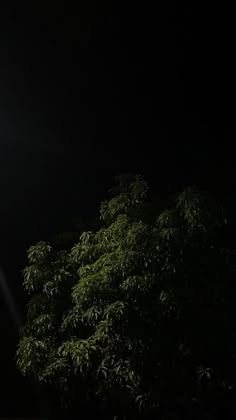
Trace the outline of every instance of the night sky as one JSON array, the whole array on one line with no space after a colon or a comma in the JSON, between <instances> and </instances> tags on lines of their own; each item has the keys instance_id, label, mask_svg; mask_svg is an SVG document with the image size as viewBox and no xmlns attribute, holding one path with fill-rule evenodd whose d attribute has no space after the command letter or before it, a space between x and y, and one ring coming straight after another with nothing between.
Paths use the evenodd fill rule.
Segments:
<instances>
[{"instance_id":1,"label":"night sky","mask_svg":"<svg viewBox=\"0 0 236 420\"><path fill-rule=\"evenodd\" d=\"M175 1L157 3L156 11L150 2L140 4L84 0L75 4L68 2L15 2L9 0L0 6L0 191L1 195L0 214L0 260L9 287L20 312L24 311L24 299L20 273L26 262L26 248L37 241L50 239L54 234L71 228L71 220L75 217L97 214L99 202L104 199L115 174L126 172L142 173L156 192L177 191L186 185L193 184L214 191L235 193L234 151L235 125L235 74L234 59L235 30L231 10L206 9L204 2L182 2L181 6ZM17 333L3 295L0 299L1 372L0 416L40 414L37 401L27 382L21 379L15 370L14 354L17 341Z\"/></svg>"}]
</instances>

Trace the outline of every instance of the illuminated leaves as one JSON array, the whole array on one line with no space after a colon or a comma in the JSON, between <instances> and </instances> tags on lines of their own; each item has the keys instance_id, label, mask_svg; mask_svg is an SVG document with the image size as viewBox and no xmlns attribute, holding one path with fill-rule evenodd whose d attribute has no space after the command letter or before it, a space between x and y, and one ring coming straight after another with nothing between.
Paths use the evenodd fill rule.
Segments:
<instances>
[{"instance_id":1,"label":"illuminated leaves","mask_svg":"<svg viewBox=\"0 0 236 420\"><path fill-rule=\"evenodd\" d=\"M27 253L28 259L30 264L43 264L47 262L50 257L51 257L53 252L52 247L47 243L42 241L40 242L39 242L35 245L30 247Z\"/></svg>"},{"instance_id":2,"label":"illuminated leaves","mask_svg":"<svg viewBox=\"0 0 236 420\"><path fill-rule=\"evenodd\" d=\"M197 369L197 376L199 381L208 380L206 381L211 381L214 373L212 368L208 368L201 366L200 365Z\"/></svg>"},{"instance_id":3,"label":"illuminated leaves","mask_svg":"<svg viewBox=\"0 0 236 420\"><path fill-rule=\"evenodd\" d=\"M48 348L47 342L43 340L39 340L32 336L28 337L24 337L22 338L18 347L16 355L17 359L17 367L21 372L24 376L28 374L32 374L37 378L37 365L41 360L44 356Z\"/></svg>"},{"instance_id":4,"label":"illuminated leaves","mask_svg":"<svg viewBox=\"0 0 236 420\"><path fill-rule=\"evenodd\" d=\"M56 382L57 382L60 387L63 383L64 387L66 385L68 381L68 376L69 378L72 373L71 368L71 366L67 358L59 356L59 354L53 354L52 361L49 361L47 365L44 368L40 370L39 375L39 381L42 382L52 384Z\"/></svg>"},{"instance_id":5,"label":"illuminated leaves","mask_svg":"<svg viewBox=\"0 0 236 420\"><path fill-rule=\"evenodd\" d=\"M83 313L81 318L83 322L86 325L95 326L98 321L102 318L103 312L103 307L99 306L93 306L91 307L85 311Z\"/></svg>"},{"instance_id":6,"label":"illuminated leaves","mask_svg":"<svg viewBox=\"0 0 236 420\"><path fill-rule=\"evenodd\" d=\"M213 241L212 227L216 226L215 219L216 212L211 213L208 197L195 189L187 189L181 193L173 207L157 213L150 221L142 215L147 191L146 182L140 177L118 178L118 185L112 192L112 198L102 203L100 211L103 226L95 232L83 232L78 241L67 251L56 252L50 245L41 242L28 251L29 266L24 270L24 287L32 296L28 306L27 322L23 330L17 353L17 364L22 373L32 375L40 381L48 382L77 393L77 384L83 377L89 381L91 394L103 400L110 399L117 407L122 406L123 414L130 410L136 415L145 416L165 404L165 398L175 398L178 392L195 394L204 381L213 382L215 377L220 384L221 376L210 362L216 347L224 350L217 331L227 324L232 334L234 299L231 303L231 315L226 314L224 292L226 259ZM217 314L217 328L212 328ZM214 333L214 341L208 337ZM207 365L213 368L198 368ZM187 382L183 386L183 376Z\"/></svg>"},{"instance_id":7,"label":"illuminated leaves","mask_svg":"<svg viewBox=\"0 0 236 420\"><path fill-rule=\"evenodd\" d=\"M137 296L144 296L150 293L152 285L151 280L147 275L143 275L145 276L130 276L121 283L120 288L125 294L128 298L137 298Z\"/></svg>"},{"instance_id":8,"label":"illuminated leaves","mask_svg":"<svg viewBox=\"0 0 236 420\"><path fill-rule=\"evenodd\" d=\"M89 232L84 232L80 237L80 239L79 243L74 246L71 251L70 255L73 262L79 264L88 264L93 260L94 252L95 254L95 249L93 245L94 234L93 233L88 231Z\"/></svg>"},{"instance_id":9,"label":"illuminated leaves","mask_svg":"<svg viewBox=\"0 0 236 420\"><path fill-rule=\"evenodd\" d=\"M42 286L48 279L50 275L50 273L46 271L42 270L35 264L27 267L23 270L23 286L28 293L39 291Z\"/></svg>"},{"instance_id":10,"label":"illuminated leaves","mask_svg":"<svg viewBox=\"0 0 236 420\"><path fill-rule=\"evenodd\" d=\"M71 358L74 374L77 374L78 371L82 374L86 374L92 367L94 360L96 360L96 356L98 351L95 340L90 338L86 340L74 340L68 341L62 345L59 349L59 353L62 357Z\"/></svg>"},{"instance_id":11,"label":"illuminated leaves","mask_svg":"<svg viewBox=\"0 0 236 420\"><path fill-rule=\"evenodd\" d=\"M41 336L42 338L49 334L53 332L54 328L54 324L55 322L54 317L50 314L41 314L41 315L34 319L31 325L32 331L34 331L37 336Z\"/></svg>"},{"instance_id":12,"label":"illuminated leaves","mask_svg":"<svg viewBox=\"0 0 236 420\"><path fill-rule=\"evenodd\" d=\"M107 306L104 311L104 315L105 319L110 320L116 320L121 321L124 316L126 311L127 305L125 302L117 301Z\"/></svg>"},{"instance_id":13,"label":"illuminated leaves","mask_svg":"<svg viewBox=\"0 0 236 420\"><path fill-rule=\"evenodd\" d=\"M146 197L148 188L146 183L144 179L140 176L130 176L126 177L117 177L118 185L113 191L118 193L115 197L110 200L105 201L101 204L100 211L100 216L103 221L107 223L110 223L116 219L119 214L135 214L134 210L142 204Z\"/></svg>"}]
</instances>

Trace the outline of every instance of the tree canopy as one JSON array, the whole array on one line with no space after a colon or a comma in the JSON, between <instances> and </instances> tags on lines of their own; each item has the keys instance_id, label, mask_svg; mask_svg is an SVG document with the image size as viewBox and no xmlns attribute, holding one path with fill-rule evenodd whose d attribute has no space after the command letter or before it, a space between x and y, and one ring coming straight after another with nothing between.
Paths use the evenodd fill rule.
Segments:
<instances>
[{"instance_id":1,"label":"tree canopy","mask_svg":"<svg viewBox=\"0 0 236 420\"><path fill-rule=\"evenodd\" d=\"M235 391L236 332L234 252L221 245L219 233L225 221L210 195L193 187L187 188L173 199L172 204L165 209L150 202L147 184L141 176L125 176L117 178L116 187L110 191L111 197L100 205L100 225L93 229L84 231L69 249L57 249L49 243L41 242L28 249L28 264L23 273L23 285L29 296L26 321L22 329L16 356L17 366L23 375L28 375L40 384L48 384L58 390L63 407L67 410L75 409L80 400L91 401L97 409L114 417L132 419L159 415L159 419L206 418L208 414L214 418L222 411L226 415ZM222 403L227 400L227 407Z\"/></svg>"}]
</instances>

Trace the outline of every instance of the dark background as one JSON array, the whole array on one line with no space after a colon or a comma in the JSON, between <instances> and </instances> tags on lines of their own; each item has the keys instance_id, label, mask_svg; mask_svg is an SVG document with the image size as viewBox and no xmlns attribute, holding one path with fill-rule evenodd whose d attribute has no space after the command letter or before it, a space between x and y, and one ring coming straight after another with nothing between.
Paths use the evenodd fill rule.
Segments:
<instances>
[{"instance_id":1,"label":"dark background","mask_svg":"<svg viewBox=\"0 0 236 420\"><path fill-rule=\"evenodd\" d=\"M206 2L181 2L181 6L172 0L151 5L147 2L138 3L84 0L73 4L67 1L47 2L16 2L8 0L0 9L0 252L0 261L6 276L6 282L23 317L25 298L21 285L21 271L26 263L26 249L36 241L49 239L58 232L70 229L73 217L95 215L100 201L104 199L115 174L125 172L143 173L154 191L163 193L176 191L192 183L220 194L235 194L234 150L235 128L235 28L232 11L223 6L206 9ZM12 320L5 294L1 291L0 303L1 373L0 416L39 415L41 403L31 385L16 373L14 358L17 341L17 329Z\"/></svg>"}]
</instances>

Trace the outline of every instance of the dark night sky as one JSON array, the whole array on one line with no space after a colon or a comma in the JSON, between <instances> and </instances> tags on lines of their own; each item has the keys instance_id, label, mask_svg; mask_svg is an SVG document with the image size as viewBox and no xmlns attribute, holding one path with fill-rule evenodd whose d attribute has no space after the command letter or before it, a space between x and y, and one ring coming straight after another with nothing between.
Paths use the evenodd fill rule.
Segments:
<instances>
[{"instance_id":1,"label":"dark night sky","mask_svg":"<svg viewBox=\"0 0 236 420\"><path fill-rule=\"evenodd\" d=\"M146 3L122 6L120 2L85 1L76 6L68 2L16 2L7 0L0 10L0 181L1 202L0 211L1 262L6 274L8 284L19 306L23 306L20 272L25 262L25 250L31 243L48 238L56 232L66 229L72 217L94 213L100 200L104 198L115 174L122 172L142 172L156 191L174 191L182 186L194 183L212 190L235 192L233 143L235 137L234 112L235 80L234 55L234 26L230 19L231 11L212 9L207 10L205 4L184 2L181 7L173 0L158 6L156 10ZM0 353L5 368L0 381L5 388L1 415L19 415L35 411L28 401L29 388L15 373L13 358L17 338L2 296L0 334L5 343ZM9 375L13 378L10 385L6 385ZM13 413L12 399L16 402Z\"/></svg>"}]
</instances>

